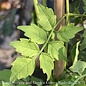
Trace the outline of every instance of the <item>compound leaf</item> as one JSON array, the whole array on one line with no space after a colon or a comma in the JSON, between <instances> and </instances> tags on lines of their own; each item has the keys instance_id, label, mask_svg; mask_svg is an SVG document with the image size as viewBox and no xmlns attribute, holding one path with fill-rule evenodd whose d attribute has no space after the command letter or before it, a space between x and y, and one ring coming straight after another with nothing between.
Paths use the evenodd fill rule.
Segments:
<instances>
[{"instance_id":1,"label":"compound leaf","mask_svg":"<svg viewBox=\"0 0 86 86\"><path fill-rule=\"evenodd\" d=\"M31 57L37 55L39 51L38 45L34 43L29 40L25 39L21 38L23 39L20 39L20 41L11 42L11 44L15 49L16 47L16 51L22 54L22 55Z\"/></svg>"},{"instance_id":2,"label":"compound leaf","mask_svg":"<svg viewBox=\"0 0 86 86\"><path fill-rule=\"evenodd\" d=\"M47 39L47 35L45 31L41 28L34 24L31 24L31 26L18 26L18 30L19 29L25 32L25 36L29 37L30 38L32 39L30 40L39 44L43 44Z\"/></svg>"},{"instance_id":3,"label":"compound leaf","mask_svg":"<svg viewBox=\"0 0 86 86\"><path fill-rule=\"evenodd\" d=\"M56 59L59 60L66 60L67 54L66 48L64 47L64 43L61 41L53 41L49 43L48 46L48 52L51 56L51 57Z\"/></svg>"},{"instance_id":4,"label":"compound leaf","mask_svg":"<svg viewBox=\"0 0 86 86\"><path fill-rule=\"evenodd\" d=\"M49 80L51 75L52 70L54 69L54 65L53 60L50 56L50 55L46 53L42 53L40 56L40 68L42 68L43 72L47 74L47 80Z\"/></svg>"},{"instance_id":5,"label":"compound leaf","mask_svg":"<svg viewBox=\"0 0 86 86\"><path fill-rule=\"evenodd\" d=\"M56 22L56 16L54 14L53 10L49 8L45 7L40 4L38 4L39 14L38 15L38 19L39 17L38 23L44 30L48 31L53 30L51 29L55 26Z\"/></svg>"},{"instance_id":6,"label":"compound leaf","mask_svg":"<svg viewBox=\"0 0 86 86\"><path fill-rule=\"evenodd\" d=\"M57 33L57 38L62 41L66 42L70 42L68 41L73 38L77 32L81 31L82 29L82 27L77 27L73 25L75 24L69 24L69 25L62 27Z\"/></svg>"},{"instance_id":7,"label":"compound leaf","mask_svg":"<svg viewBox=\"0 0 86 86\"><path fill-rule=\"evenodd\" d=\"M11 82L13 82L17 80L18 79L26 78L27 76L31 76L33 74L35 67L35 60L33 59L27 58L23 57L25 58L21 57L23 58L20 57L18 58L12 63L12 67L11 71L12 73L10 79Z\"/></svg>"}]
</instances>

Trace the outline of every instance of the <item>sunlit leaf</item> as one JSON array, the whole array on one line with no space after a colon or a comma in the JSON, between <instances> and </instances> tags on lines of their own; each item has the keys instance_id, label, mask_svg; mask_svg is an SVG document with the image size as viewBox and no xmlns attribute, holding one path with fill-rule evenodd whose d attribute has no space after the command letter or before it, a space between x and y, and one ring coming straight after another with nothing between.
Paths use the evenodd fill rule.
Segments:
<instances>
[{"instance_id":1,"label":"sunlit leaf","mask_svg":"<svg viewBox=\"0 0 86 86\"><path fill-rule=\"evenodd\" d=\"M84 70L86 67L86 62L82 61L78 61L79 50L79 46L80 42L77 42L76 47L74 60L73 65L69 68L74 72L78 72L76 73L81 74Z\"/></svg>"},{"instance_id":2,"label":"sunlit leaf","mask_svg":"<svg viewBox=\"0 0 86 86\"><path fill-rule=\"evenodd\" d=\"M70 42L68 41L73 38L77 32L81 31L82 29L82 27L77 27L73 25L75 24L69 24L69 25L62 27L57 33L57 38L62 41L66 42Z\"/></svg>"},{"instance_id":3,"label":"sunlit leaf","mask_svg":"<svg viewBox=\"0 0 86 86\"><path fill-rule=\"evenodd\" d=\"M49 8L45 7L40 4L38 4L39 14L38 15L38 19L39 17L38 23L44 30L48 31L53 30L51 29L55 26L56 22L56 16L54 14L53 10Z\"/></svg>"},{"instance_id":4,"label":"sunlit leaf","mask_svg":"<svg viewBox=\"0 0 86 86\"><path fill-rule=\"evenodd\" d=\"M43 72L47 74L47 80L49 80L51 76L51 73L54 68L54 65L53 60L50 56L50 55L46 53L42 53L40 56L40 67L43 71Z\"/></svg>"},{"instance_id":5,"label":"sunlit leaf","mask_svg":"<svg viewBox=\"0 0 86 86\"><path fill-rule=\"evenodd\" d=\"M11 44L15 49L16 47L16 51L22 54L22 55L31 57L37 55L39 51L38 45L28 40L24 39L20 39L20 41L11 42Z\"/></svg>"},{"instance_id":6,"label":"sunlit leaf","mask_svg":"<svg viewBox=\"0 0 86 86\"><path fill-rule=\"evenodd\" d=\"M65 46L64 48L64 43L61 41L53 41L49 43L48 46L48 52L51 56L51 57L56 59L59 60L66 60L67 56L67 52Z\"/></svg>"},{"instance_id":7,"label":"sunlit leaf","mask_svg":"<svg viewBox=\"0 0 86 86\"><path fill-rule=\"evenodd\" d=\"M84 70L86 67L86 62L82 61L78 61L70 67L70 70L74 72L77 72L78 74L82 74Z\"/></svg>"},{"instance_id":8,"label":"sunlit leaf","mask_svg":"<svg viewBox=\"0 0 86 86\"><path fill-rule=\"evenodd\" d=\"M58 83L56 83L55 86L58 86ZM54 85L53 84L53 86L54 86Z\"/></svg>"},{"instance_id":9,"label":"sunlit leaf","mask_svg":"<svg viewBox=\"0 0 86 86\"><path fill-rule=\"evenodd\" d=\"M26 78L27 76L31 76L33 74L35 67L35 63L34 59L26 58L25 57L23 58L20 57L16 59L12 64L12 70L11 68L12 73L10 79L11 82L13 82L17 80L18 79Z\"/></svg>"},{"instance_id":10,"label":"sunlit leaf","mask_svg":"<svg viewBox=\"0 0 86 86\"><path fill-rule=\"evenodd\" d=\"M19 29L25 32L25 36L29 37L30 38L32 39L30 40L39 44L43 44L47 39L47 35L45 31L41 28L34 24L31 24L31 26L18 26L18 30Z\"/></svg>"}]
</instances>

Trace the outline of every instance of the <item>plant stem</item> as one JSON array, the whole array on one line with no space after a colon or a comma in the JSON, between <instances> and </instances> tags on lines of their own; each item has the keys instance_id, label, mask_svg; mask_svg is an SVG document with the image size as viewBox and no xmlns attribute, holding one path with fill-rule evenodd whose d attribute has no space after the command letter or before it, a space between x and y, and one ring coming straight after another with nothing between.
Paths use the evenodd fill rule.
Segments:
<instances>
[{"instance_id":1,"label":"plant stem","mask_svg":"<svg viewBox=\"0 0 86 86\"><path fill-rule=\"evenodd\" d=\"M47 3L46 5L47 1L48 0L43 0L43 4L46 8L47 7Z\"/></svg>"},{"instance_id":2,"label":"plant stem","mask_svg":"<svg viewBox=\"0 0 86 86\"><path fill-rule=\"evenodd\" d=\"M86 74L85 74L83 75L82 75L74 81L71 85L72 86L73 86L82 78L86 76Z\"/></svg>"},{"instance_id":3,"label":"plant stem","mask_svg":"<svg viewBox=\"0 0 86 86\"><path fill-rule=\"evenodd\" d=\"M73 16L82 17L86 17L86 15L82 14L77 14L69 13L69 16Z\"/></svg>"},{"instance_id":4,"label":"plant stem","mask_svg":"<svg viewBox=\"0 0 86 86\"><path fill-rule=\"evenodd\" d=\"M69 13L70 15L69 8L69 0L66 0L66 24L67 26L70 22L69 17L70 17ZM66 43L66 48L68 51L68 43Z\"/></svg>"},{"instance_id":5,"label":"plant stem","mask_svg":"<svg viewBox=\"0 0 86 86\"><path fill-rule=\"evenodd\" d=\"M37 18L38 20L39 9L38 11L37 3L38 5L38 0L33 0L34 5Z\"/></svg>"},{"instance_id":6,"label":"plant stem","mask_svg":"<svg viewBox=\"0 0 86 86\"><path fill-rule=\"evenodd\" d=\"M69 16L70 12L69 11L69 0L66 0L66 23L68 26L69 22Z\"/></svg>"}]
</instances>

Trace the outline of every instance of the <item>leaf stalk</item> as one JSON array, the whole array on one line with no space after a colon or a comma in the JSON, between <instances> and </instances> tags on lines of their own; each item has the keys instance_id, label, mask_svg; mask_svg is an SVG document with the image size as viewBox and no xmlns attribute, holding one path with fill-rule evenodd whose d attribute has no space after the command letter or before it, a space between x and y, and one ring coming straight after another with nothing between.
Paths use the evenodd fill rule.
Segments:
<instances>
[{"instance_id":1,"label":"leaf stalk","mask_svg":"<svg viewBox=\"0 0 86 86\"><path fill-rule=\"evenodd\" d=\"M38 5L38 0L33 0L34 5L37 18L38 20L39 9L38 11L37 3Z\"/></svg>"}]
</instances>

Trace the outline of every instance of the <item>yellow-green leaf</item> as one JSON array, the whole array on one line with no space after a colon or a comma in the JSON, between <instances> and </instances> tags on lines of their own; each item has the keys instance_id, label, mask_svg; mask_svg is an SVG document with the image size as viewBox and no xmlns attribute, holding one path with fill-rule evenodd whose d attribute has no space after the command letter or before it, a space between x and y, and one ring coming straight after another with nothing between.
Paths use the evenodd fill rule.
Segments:
<instances>
[{"instance_id":1,"label":"yellow-green leaf","mask_svg":"<svg viewBox=\"0 0 86 86\"><path fill-rule=\"evenodd\" d=\"M40 56L40 68L42 68L43 72L47 74L47 80L49 80L51 76L51 73L54 68L54 65L53 60L50 56L50 55L46 53L42 53Z\"/></svg>"},{"instance_id":2,"label":"yellow-green leaf","mask_svg":"<svg viewBox=\"0 0 86 86\"><path fill-rule=\"evenodd\" d=\"M54 14L53 10L49 8L42 6L44 5L38 4L39 14L38 15L38 19L39 17L38 23L44 30L48 31L53 30L51 29L55 26L56 22L56 16Z\"/></svg>"},{"instance_id":3,"label":"yellow-green leaf","mask_svg":"<svg viewBox=\"0 0 86 86\"><path fill-rule=\"evenodd\" d=\"M10 79L11 82L13 82L19 79L26 78L27 76L31 76L33 74L35 67L35 60L33 59L27 58L23 57L25 58L21 57L23 58L20 57L18 58L12 63L12 67L11 71L12 73Z\"/></svg>"},{"instance_id":4,"label":"yellow-green leaf","mask_svg":"<svg viewBox=\"0 0 86 86\"><path fill-rule=\"evenodd\" d=\"M77 72L78 74L82 74L84 70L86 67L86 62L82 61L78 60L80 61L78 61L70 67L70 70L74 72Z\"/></svg>"},{"instance_id":5,"label":"yellow-green leaf","mask_svg":"<svg viewBox=\"0 0 86 86\"><path fill-rule=\"evenodd\" d=\"M67 56L67 52L65 46L64 48L64 43L61 41L53 41L49 43L48 46L48 52L51 56L53 58L59 60L66 60Z\"/></svg>"},{"instance_id":6,"label":"yellow-green leaf","mask_svg":"<svg viewBox=\"0 0 86 86\"><path fill-rule=\"evenodd\" d=\"M77 32L78 32L82 30L82 27L73 26L75 25L73 24L69 24L69 25L62 27L57 33L57 38L62 41L66 42L70 42L68 41L73 38Z\"/></svg>"},{"instance_id":7,"label":"yellow-green leaf","mask_svg":"<svg viewBox=\"0 0 86 86\"><path fill-rule=\"evenodd\" d=\"M25 39L20 39L20 41L11 42L11 44L15 49L16 47L16 51L22 54L22 55L31 57L37 55L39 51L39 49L38 45L34 43L29 40Z\"/></svg>"},{"instance_id":8,"label":"yellow-green leaf","mask_svg":"<svg viewBox=\"0 0 86 86\"><path fill-rule=\"evenodd\" d=\"M18 26L18 30L19 29L25 32L25 36L29 37L31 40L31 41L35 42L39 44L43 44L47 39L47 35L45 31L41 28L34 24L29 25L31 26Z\"/></svg>"}]
</instances>

